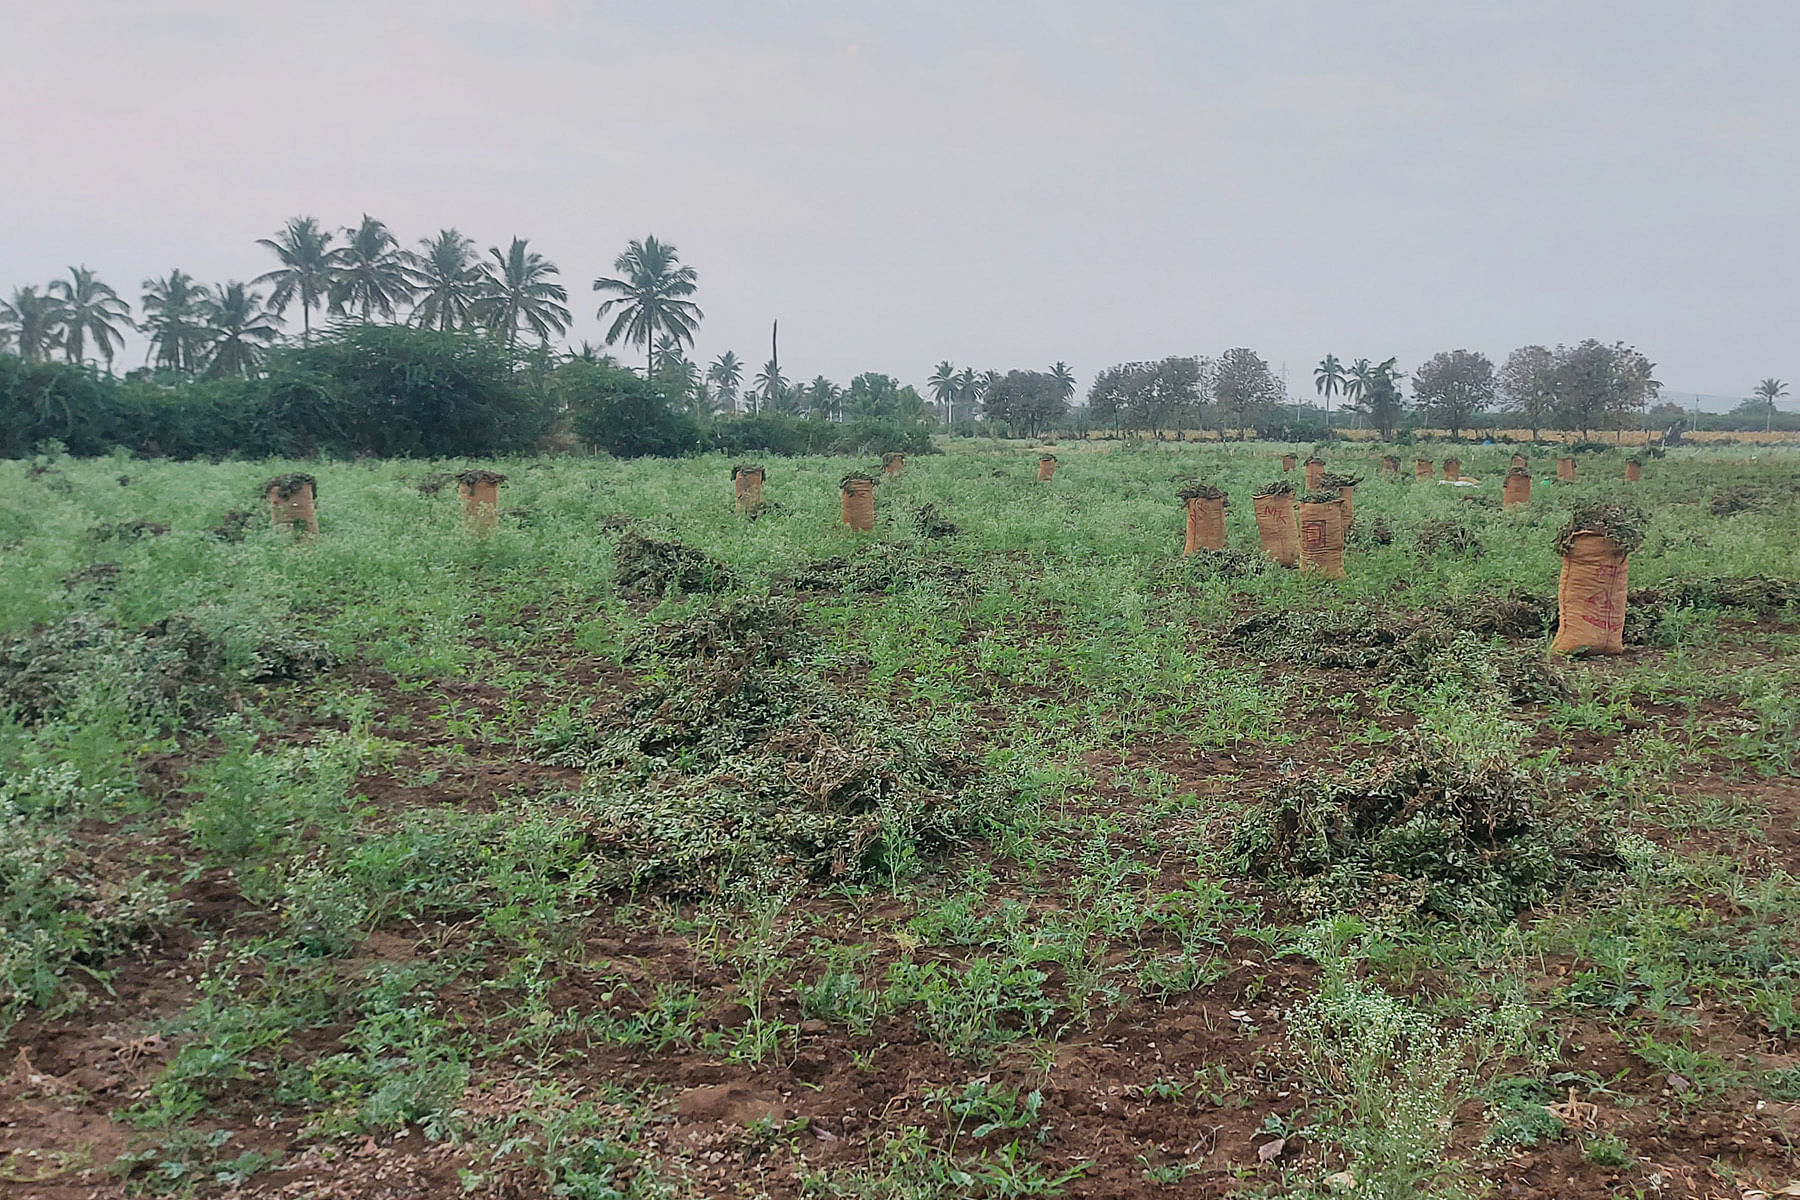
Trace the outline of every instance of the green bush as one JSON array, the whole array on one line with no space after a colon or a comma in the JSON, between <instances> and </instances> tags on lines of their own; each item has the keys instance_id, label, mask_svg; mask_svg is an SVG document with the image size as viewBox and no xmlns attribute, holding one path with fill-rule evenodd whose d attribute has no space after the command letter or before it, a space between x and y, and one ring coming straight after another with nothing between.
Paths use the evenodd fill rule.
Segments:
<instances>
[{"instance_id":1,"label":"green bush","mask_svg":"<svg viewBox=\"0 0 1800 1200\"><path fill-rule=\"evenodd\" d=\"M672 412L667 399L654 383L617 364L574 359L557 368L552 389L560 404L572 414L575 432L585 443L619 457L670 456L698 451L701 441L700 429L692 419Z\"/></svg>"}]
</instances>

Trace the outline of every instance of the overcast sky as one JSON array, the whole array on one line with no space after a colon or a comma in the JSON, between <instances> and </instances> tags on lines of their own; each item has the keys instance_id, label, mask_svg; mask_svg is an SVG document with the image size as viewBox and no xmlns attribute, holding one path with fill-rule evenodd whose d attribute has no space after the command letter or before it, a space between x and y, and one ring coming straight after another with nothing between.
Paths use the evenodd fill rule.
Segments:
<instances>
[{"instance_id":1,"label":"overcast sky","mask_svg":"<svg viewBox=\"0 0 1800 1200\"><path fill-rule=\"evenodd\" d=\"M1301 392L1321 355L1397 357L1407 369L1441 348L1476 347L1499 361L1514 345L1596 338L1637 343L1671 390L1742 396L1767 374L1800 383L1800 88L1796 0L1240 0L1232 3L906 2L491 0L1 0L0 290L89 264L136 304L139 280L177 266L207 281L250 278L273 265L255 242L298 213L341 227L370 212L408 243L452 225L489 247L519 234L561 266L578 319L571 338L600 340L592 284L632 236L659 235L700 271L701 361L729 348L760 365L779 317L783 372L802 378L882 370L921 385L938 359L999 370L1069 361L1082 379L1116 361L1253 346Z\"/></svg>"}]
</instances>

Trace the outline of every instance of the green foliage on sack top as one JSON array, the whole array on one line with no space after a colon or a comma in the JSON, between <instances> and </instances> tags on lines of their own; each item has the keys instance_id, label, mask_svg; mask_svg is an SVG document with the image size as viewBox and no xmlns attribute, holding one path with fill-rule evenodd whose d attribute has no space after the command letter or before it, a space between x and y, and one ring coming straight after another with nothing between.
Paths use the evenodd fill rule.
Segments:
<instances>
[{"instance_id":1,"label":"green foliage on sack top","mask_svg":"<svg viewBox=\"0 0 1800 1200\"><path fill-rule=\"evenodd\" d=\"M1579 502L1571 510L1568 520L1556 535L1553 545L1559 556L1568 554L1575 537L1583 533L1597 534L1611 542L1624 554L1634 553L1645 541L1647 518L1642 510L1629 502L1604 500Z\"/></svg>"}]
</instances>

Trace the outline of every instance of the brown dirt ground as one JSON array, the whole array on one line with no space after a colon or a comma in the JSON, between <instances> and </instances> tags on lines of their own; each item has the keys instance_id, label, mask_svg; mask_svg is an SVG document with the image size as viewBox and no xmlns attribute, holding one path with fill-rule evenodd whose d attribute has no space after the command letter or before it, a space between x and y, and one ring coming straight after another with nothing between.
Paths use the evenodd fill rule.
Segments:
<instances>
[{"instance_id":1,"label":"brown dirt ground","mask_svg":"<svg viewBox=\"0 0 1800 1200\"><path fill-rule=\"evenodd\" d=\"M1047 1175L1086 1164L1064 1193L1075 1198L1216 1197L1276 1181L1281 1167L1309 1161L1319 1150L1295 1138L1262 1163L1270 1115L1297 1115L1309 1101L1302 1076L1283 1054L1281 1013L1316 984L1317 968L1235 935L1219 946L1220 978L1167 1004L1129 994L1089 1026L1070 1024L1044 1058L1017 1044L980 1069L950 1058L910 1014L881 1019L866 1038L803 1016L795 993L808 967L792 967L772 990L775 1013L799 1032L773 1060L753 1068L680 1044L660 1052L562 1037L548 1047L553 1074L575 1093L625 1083L649 1095L644 1155L680 1161L697 1195L799 1196L804 1171L867 1164L877 1144L911 1124L949 1133L929 1094L977 1078L1043 1092L1044 1141L1034 1156ZM144 1091L177 1047L155 1030L193 1004L208 938L255 931L268 918L246 902L228 871L209 870L181 884L183 921L143 956L109 964L111 980L75 1015L29 1014L5 1040L0 1087L0 1195L21 1200L79 1200L123 1191L106 1167L146 1138L115 1115ZM1616 1029L1591 1018L1562 1016L1568 1063L1607 1081L1581 1136L1614 1131L1630 1142L1637 1163L1620 1171L1585 1163L1578 1140L1494 1157L1482 1148L1479 1104L1459 1112L1454 1144L1501 1197L1567 1197L1634 1188L1666 1197L1740 1197L1730 1178L1776 1187L1800 1175L1800 1104L1760 1102L1745 1088L1698 1100L1631 1051ZM529 1174L488 1169L469 1146L429 1142L415 1129L387 1139L314 1140L303 1133L305 1113L229 1093L202 1124L230 1131L221 1157L252 1150L281 1154L279 1165L240 1185L202 1182L202 1195L436 1198L461 1192L460 1169L488 1171L478 1195L541 1195ZM410 694L381 672L360 668L357 680L379 703L378 735L406 744L405 754L357 784L383 814L426 804L486 808L507 795L566 792L580 773L521 761L507 746L452 736L440 717L447 706L502 720L509 694L475 679ZM1293 722L1294 743L1269 751L1200 751L1173 735L1086 757L1092 786L1078 801L1119 819L1127 846L1143 852L1144 800L1124 777L1153 766L1199 802L1171 819L1207 829L1295 768L1339 766L1367 751L1341 744L1328 724ZM581 931L583 958L555 983L554 1008L630 1012L661 983L696 988L713 1029L742 1021L741 981L669 923L632 919L597 912ZM1671 790L1736 800L1758 815L1749 829L1691 835L1706 849L1740 856L1749 873L1800 872L1800 781L1747 777L1717 750L1689 760ZM785 917L840 944L872 947L866 979L907 957L954 959L970 950L907 947L898 933L926 899L812 897ZM1798 1052L1733 1014L1706 1013L1695 1028L1710 1052L1733 1061L1793 1066ZM630 675L597 658L557 660L552 687L534 683L521 700L531 712L573 695L620 694ZM403 962L452 949L467 931L396 923L377 931L344 972L376 959ZM527 1069L498 1060L479 1064L462 1107L473 1115L499 1116L528 1106ZM995 861L996 895L1044 912L1071 902L1066 880ZM1613 761L1621 737L1543 728L1531 748L1562 747L1565 762L1590 770ZM456 1019L491 1036L506 1029L505 1003L467 983L438 995ZM181 772L209 750L146 759L146 790L177 803ZM1352 672L1311 672L1317 684L1359 694L1359 715L1395 727ZM1174 1100L1150 1099L1146 1085L1200 1076L1219 1082ZM1573 965L1549 959L1526 988L1548 998ZM1165 890L1187 869L1180 854L1162 852L1150 865ZM329 1053L344 1030L310 1030L295 1052ZM1028 700L1043 686L988 680L997 699ZM1146 1182L1146 1167L1191 1165L1179 1186ZM1646 729L1682 715L1676 705L1638 704ZM784 1129L774 1143L745 1127L766 1118ZM299 720L290 735L303 741L331 723ZM1737 715L1711 700L1701 708L1707 723ZM1231 885L1234 900L1267 905L1251 886ZM101 845L116 830L98 823L81 834ZM1637 648L1609 673L1656 653ZM960 1149L996 1149L998 1136Z\"/></svg>"}]
</instances>

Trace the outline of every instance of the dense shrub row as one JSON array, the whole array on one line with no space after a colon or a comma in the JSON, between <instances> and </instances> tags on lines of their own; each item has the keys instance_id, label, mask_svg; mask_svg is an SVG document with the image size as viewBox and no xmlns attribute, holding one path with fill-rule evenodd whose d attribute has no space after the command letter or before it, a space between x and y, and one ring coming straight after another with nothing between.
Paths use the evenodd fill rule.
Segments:
<instances>
[{"instance_id":1,"label":"dense shrub row","mask_svg":"<svg viewBox=\"0 0 1800 1200\"><path fill-rule=\"evenodd\" d=\"M75 455L101 455L121 448L135 455L184 459L283 456L482 457L533 451L563 430L590 447L623 457L676 455L718 448L735 453L929 452L929 432L923 425L889 421L842 423L775 415L707 423L674 410L655 383L608 360L514 354L496 339L374 324L352 326L272 355L267 373L258 378L205 380L135 371L123 380L79 367L0 355L0 457L22 457L53 440Z\"/></svg>"}]
</instances>

